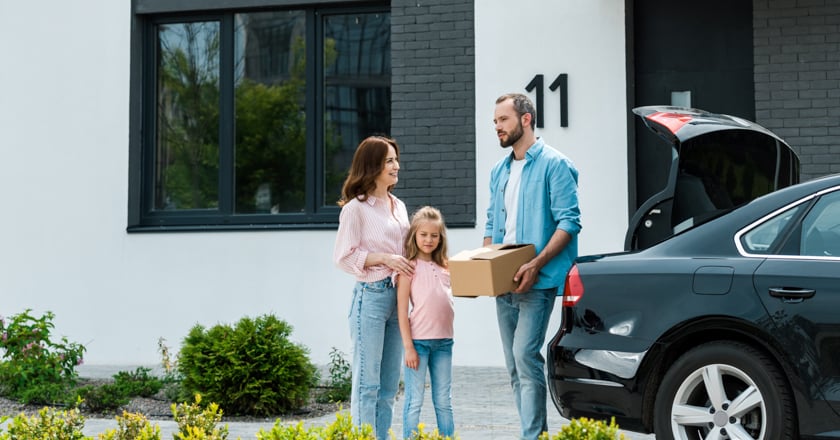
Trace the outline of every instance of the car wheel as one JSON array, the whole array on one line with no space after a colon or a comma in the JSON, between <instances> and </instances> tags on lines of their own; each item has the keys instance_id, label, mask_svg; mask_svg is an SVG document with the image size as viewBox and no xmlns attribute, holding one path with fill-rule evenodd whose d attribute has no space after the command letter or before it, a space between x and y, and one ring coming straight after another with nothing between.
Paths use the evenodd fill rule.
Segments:
<instances>
[{"instance_id":1,"label":"car wheel","mask_svg":"<svg viewBox=\"0 0 840 440\"><path fill-rule=\"evenodd\" d=\"M711 342L697 347L684 354L667 370L656 396L654 411L654 426L657 440L677 439L681 440L706 438L727 439L795 439L795 412L791 395L784 377L777 366L764 354L745 344L734 342Z\"/></svg>"}]
</instances>

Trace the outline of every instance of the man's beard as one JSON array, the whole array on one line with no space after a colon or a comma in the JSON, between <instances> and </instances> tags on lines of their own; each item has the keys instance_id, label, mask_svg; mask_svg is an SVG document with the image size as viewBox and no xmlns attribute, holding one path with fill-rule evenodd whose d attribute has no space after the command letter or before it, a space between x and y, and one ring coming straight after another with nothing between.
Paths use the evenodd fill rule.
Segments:
<instances>
[{"instance_id":1,"label":"man's beard","mask_svg":"<svg viewBox=\"0 0 840 440\"><path fill-rule=\"evenodd\" d=\"M512 132L508 136L506 141L504 138L500 138L500 145L502 148L512 146L521 138L524 133L522 124L519 122Z\"/></svg>"}]
</instances>

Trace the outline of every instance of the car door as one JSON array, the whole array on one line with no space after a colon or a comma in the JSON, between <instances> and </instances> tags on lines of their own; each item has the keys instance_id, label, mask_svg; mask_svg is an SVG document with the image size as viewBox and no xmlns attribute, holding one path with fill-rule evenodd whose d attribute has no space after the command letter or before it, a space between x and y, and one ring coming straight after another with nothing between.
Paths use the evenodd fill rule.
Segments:
<instances>
[{"instance_id":1,"label":"car door","mask_svg":"<svg viewBox=\"0 0 840 440\"><path fill-rule=\"evenodd\" d=\"M754 284L757 294L767 310L775 326L775 337L790 354L800 377L813 398L824 399L840 414L840 322L840 233L840 190L833 188L797 208L802 210L801 214L781 213L777 217L788 215L797 223L789 228L778 228L779 231L791 231L786 245L781 247L780 254L769 256L754 273ZM774 219L769 219L765 223L771 226ZM753 230L761 233L760 227Z\"/></svg>"}]
</instances>

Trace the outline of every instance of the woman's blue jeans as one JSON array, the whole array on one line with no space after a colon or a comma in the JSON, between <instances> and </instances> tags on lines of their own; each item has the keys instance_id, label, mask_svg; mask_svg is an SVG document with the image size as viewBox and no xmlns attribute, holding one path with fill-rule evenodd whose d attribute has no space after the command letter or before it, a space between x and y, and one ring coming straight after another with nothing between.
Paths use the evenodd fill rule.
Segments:
<instances>
[{"instance_id":1,"label":"woman's blue jeans","mask_svg":"<svg viewBox=\"0 0 840 440\"><path fill-rule=\"evenodd\" d=\"M521 435L523 439L537 439L542 432L547 431L546 382L544 367L545 360L540 351L544 344L547 327L557 293L557 287L548 289L534 289L522 294L510 293L496 298L497 315L506 366L509 373L514 395L515 404L519 414L521 427Z\"/></svg>"},{"instance_id":2,"label":"woman's blue jeans","mask_svg":"<svg viewBox=\"0 0 840 440\"><path fill-rule=\"evenodd\" d=\"M403 438L408 439L417 429L424 397L425 379L427 368L430 375L432 398L439 434L450 437L454 437L454 421L451 400L452 366L452 351L453 341L450 337L446 339L414 340L414 346L420 360L416 370L408 367L404 367L405 401L403 411Z\"/></svg>"},{"instance_id":3,"label":"woman's blue jeans","mask_svg":"<svg viewBox=\"0 0 840 440\"><path fill-rule=\"evenodd\" d=\"M390 278L374 282L356 282L349 317L350 332L353 343L353 360L351 402L351 417L357 425L369 424L374 428L377 439L383 440L388 439L392 421L395 397L398 390L403 351L396 307L396 290Z\"/></svg>"}]
</instances>

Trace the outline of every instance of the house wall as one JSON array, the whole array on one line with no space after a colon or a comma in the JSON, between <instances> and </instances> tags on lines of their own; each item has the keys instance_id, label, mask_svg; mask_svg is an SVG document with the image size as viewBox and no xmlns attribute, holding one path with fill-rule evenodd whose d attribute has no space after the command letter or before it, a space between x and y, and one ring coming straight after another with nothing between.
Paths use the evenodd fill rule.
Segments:
<instances>
[{"instance_id":1,"label":"house wall","mask_svg":"<svg viewBox=\"0 0 840 440\"><path fill-rule=\"evenodd\" d=\"M756 121L785 139L798 154L801 160L801 181L840 171L840 0L792 0L780 1L754 0L754 40Z\"/></svg>"},{"instance_id":2,"label":"house wall","mask_svg":"<svg viewBox=\"0 0 840 440\"><path fill-rule=\"evenodd\" d=\"M472 227L476 226L475 143L475 93L474 10L472 0L431 0L420 3L415 0L396 0L391 2L392 106L392 135L401 145L401 161L399 197L406 203L409 213L424 205L431 204L440 209L449 227Z\"/></svg>"},{"instance_id":3,"label":"house wall","mask_svg":"<svg viewBox=\"0 0 840 440\"><path fill-rule=\"evenodd\" d=\"M293 338L309 348L313 361L327 364L332 346L349 353L350 343L346 320L353 278L335 268L331 260L335 230L127 233L130 40L131 9L129 0L87 0L80 2L51 4L47 9L33 2L6 2L0 8L0 129L0 201L0 315L11 316L31 307L34 313L55 312L55 334L87 346L86 363L97 365L152 365L159 362L158 337L176 349L193 324L233 323L242 317L273 313L294 327ZM450 248L453 252L478 246L482 239L489 169L503 156L491 124L495 98L505 92L522 91L536 74L545 75L545 127L537 133L570 157L579 168L584 230L580 242L582 254L621 250L627 219L627 152L624 5L613 0L527 1L519 9L493 2L474 3L474 96L459 95L475 113L458 116L463 124L455 139L470 148L445 160L462 161L464 176L475 175L475 226L452 228ZM492 299L456 299L456 347L453 361L458 365L503 365ZM547 87L559 73L569 74L568 128L559 125L559 97ZM426 136L404 124L393 128L411 145ZM405 174L395 193L416 191ZM413 116L395 115L395 120L410 121L418 108L394 108ZM407 17L411 4L395 1L392 7ZM555 312L550 334L560 317Z\"/></svg>"}]
</instances>

